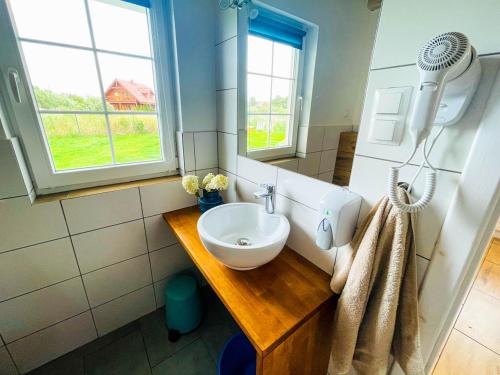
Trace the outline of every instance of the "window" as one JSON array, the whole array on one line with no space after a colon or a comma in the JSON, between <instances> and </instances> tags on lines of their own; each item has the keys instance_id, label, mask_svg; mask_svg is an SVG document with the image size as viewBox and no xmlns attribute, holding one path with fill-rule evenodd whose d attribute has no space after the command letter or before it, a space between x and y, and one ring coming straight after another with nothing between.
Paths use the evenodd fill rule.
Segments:
<instances>
[{"instance_id":1,"label":"window","mask_svg":"<svg viewBox=\"0 0 500 375\"><path fill-rule=\"evenodd\" d=\"M165 40L159 40L162 26L159 17L152 17L152 13L162 9L149 9L149 0L10 0L10 12L17 45L22 57L27 84L31 92L30 101L36 120L29 130L24 128L24 133L29 133L28 138L37 130L48 164L49 174L57 179L46 176L36 181L40 187L91 183L140 175L155 175L174 169L171 135L166 125L168 108L158 103L169 101L165 89L161 89L160 70L166 70L158 58L166 48ZM30 161L38 156L32 148L27 147Z\"/></svg>"},{"instance_id":2,"label":"window","mask_svg":"<svg viewBox=\"0 0 500 375\"><path fill-rule=\"evenodd\" d=\"M247 40L247 117L246 121L247 131L247 151L254 157L263 159L277 156L294 155L296 148L297 131L301 97L300 93L301 81L302 41L305 33L294 21L263 8L259 8L258 18L249 20L249 34Z\"/></svg>"},{"instance_id":3,"label":"window","mask_svg":"<svg viewBox=\"0 0 500 375\"><path fill-rule=\"evenodd\" d=\"M289 46L254 36L249 36L248 40L247 75L247 129L248 151L273 148L291 147L291 135L293 131L293 108L295 104L294 92L296 85L296 72L295 63L297 59L297 50Z\"/></svg>"}]
</instances>

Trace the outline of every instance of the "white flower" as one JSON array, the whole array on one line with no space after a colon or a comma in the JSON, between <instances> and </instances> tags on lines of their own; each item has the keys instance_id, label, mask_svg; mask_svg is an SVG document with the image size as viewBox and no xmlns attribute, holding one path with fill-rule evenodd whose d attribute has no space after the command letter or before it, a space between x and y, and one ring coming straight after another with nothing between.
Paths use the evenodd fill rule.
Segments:
<instances>
[{"instance_id":1,"label":"white flower","mask_svg":"<svg viewBox=\"0 0 500 375\"><path fill-rule=\"evenodd\" d=\"M188 194L195 195L199 195L198 191L199 189L199 184L198 177L193 175L187 175L182 178L182 185Z\"/></svg>"},{"instance_id":2,"label":"white flower","mask_svg":"<svg viewBox=\"0 0 500 375\"><path fill-rule=\"evenodd\" d=\"M214 174L212 173L210 173L206 175L203 180L201 186L202 189L206 189L207 191L211 191L207 189L207 186L211 181L214 177Z\"/></svg>"},{"instance_id":3,"label":"white flower","mask_svg":"<svg viewBox=\"0 0 500 375\"><path fill-rule=\"evenodd\" d=\"M220 174L213 177L210 182L207 186L206 188L208 191L215 190L226 190L228 187L228 177Z\"/></svg>"}]
</instances>

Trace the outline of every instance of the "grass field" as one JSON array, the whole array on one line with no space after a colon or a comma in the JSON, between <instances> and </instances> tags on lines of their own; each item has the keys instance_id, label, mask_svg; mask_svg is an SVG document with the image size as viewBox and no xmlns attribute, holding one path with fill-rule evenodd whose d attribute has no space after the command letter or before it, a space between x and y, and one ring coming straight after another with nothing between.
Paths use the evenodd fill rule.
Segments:
<instances>
[{"instance_id":1,"label":"grass field","mask_svg":"<svg viewBox=\"0 0 500 375\"><path fill-rule=\"evenodd\" d=\"M73 135L69 136L57 136L49 137L49 143L55 166L57 170L71 169L88 167L109 165L112 161L109 143L107 135ZM160 160L160 146L158 134L147 133L143 134L113 135L113 140L115 155L115 159L117 163L125 163L141 161Z\"/></svg>"},{"instance_id":2,"label":"grass field","mask_svg":"<svg viewBox=\"0 0 500 375\"><path fill-rule=\"evenodd\" d=\"M287 140L286 134L286 130L288 127L288 116L275 116L269 135L268 134L268 125L269 121L267 116L249 116L247 127L247 144L248 150L255 150L272 147L280 146L285 144ZM261 130L258 130L257 123L259 122L265 126L261 126Z\"/></svg>"}]
</instances>

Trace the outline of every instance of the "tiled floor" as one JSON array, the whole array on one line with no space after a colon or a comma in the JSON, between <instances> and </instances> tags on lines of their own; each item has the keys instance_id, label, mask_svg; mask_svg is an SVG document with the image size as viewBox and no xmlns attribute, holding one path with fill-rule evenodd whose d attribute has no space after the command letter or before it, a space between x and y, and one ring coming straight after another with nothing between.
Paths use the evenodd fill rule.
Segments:
<instances>
[{"instance_id":1,"label":"tiled floor","mask_svg":"<svg viewBox=\"0 0 500 375\"><path fill-rule=\"evenodd\" d=\"M219 353L227 339L240 330L222 304L210 289L207 287L202 289L206 308L204 319L200 327L193 332L182 337L177 343L168 342L168 334L164 321L164 308L160 309L45 365L29 373L29 375L177 375L209 375L216 374L216 363Z\"/></svg>"},{"instance_id":2,"label":"tiled floor","mask_svg":"<svg viewBox=\"0 0 500 375\"><path fill-rule=\"evenodd\" d=\"M485 375L500 375L500 251L500 239L494 239L489 248L485 260L464 304L435 369L432 375L468 375L472 374Z\"/></svg>"}]
</instances>

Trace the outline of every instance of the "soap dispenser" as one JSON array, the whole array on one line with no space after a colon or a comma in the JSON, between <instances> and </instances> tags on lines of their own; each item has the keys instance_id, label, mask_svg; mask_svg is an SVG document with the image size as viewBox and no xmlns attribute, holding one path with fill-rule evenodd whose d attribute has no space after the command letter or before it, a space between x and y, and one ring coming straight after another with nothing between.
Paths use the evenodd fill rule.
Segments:
<instances>
[{"instance_id":1,"label":"soap dispenser","mask_svg":"<svg viewBox=\"0 0 500 375\"><path fill-rule=\"evenodd\" d=\"M328 250L333 247L340 247L350 242L354 234L361 204L361 197L357 194L352 192L347 189L339 187L336 187L328 193L320 200L319 211L319 221L316 234L316 245L323 250Z\"/></svg>"}]
</instances>

